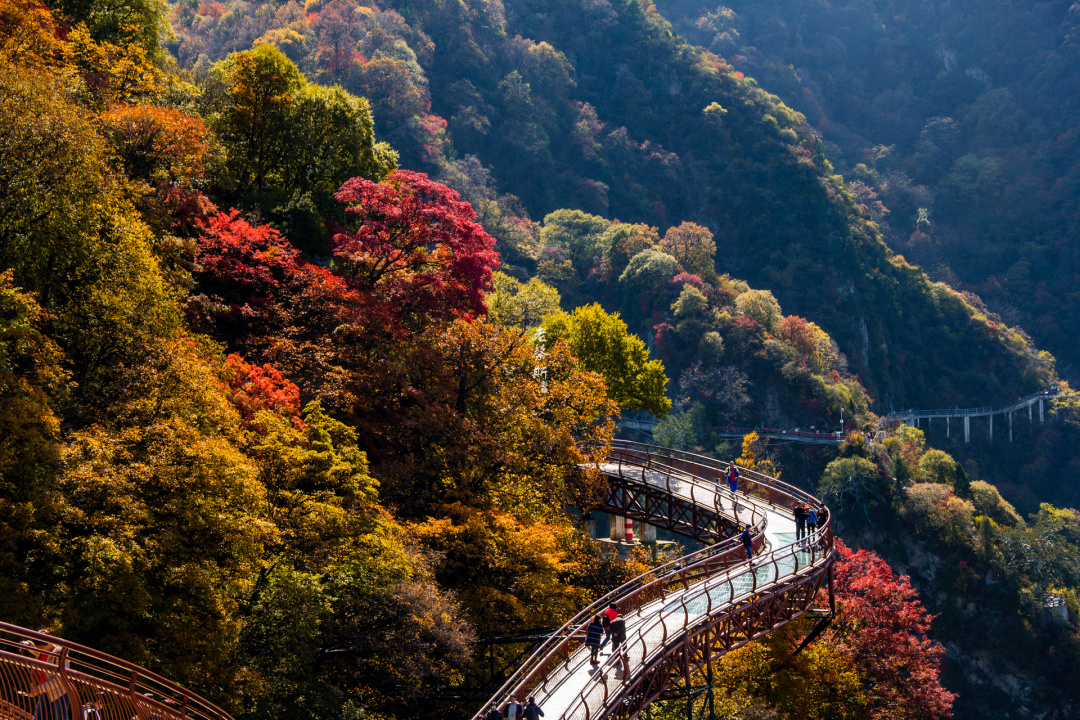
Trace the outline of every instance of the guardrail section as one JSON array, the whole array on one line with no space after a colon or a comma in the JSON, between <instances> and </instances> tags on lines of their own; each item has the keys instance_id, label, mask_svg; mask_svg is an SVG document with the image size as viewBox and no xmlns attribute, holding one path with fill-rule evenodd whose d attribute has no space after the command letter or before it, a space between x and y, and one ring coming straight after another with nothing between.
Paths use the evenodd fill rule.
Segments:
<instances>
[{"instance_id":1,"label":"guardrail section","mask_svg":"<svg viewBox=\"0 0 1080 720\"><path fill-rule=\"evenodd\" d=\"M228 714L208 701L170 681L133 664L66 640L5 623L0 623L0 720L229 720L233 720Z\"/></svg>"},{"instance_id":2,"label":"guardrail section","mask_svg":"<svg viewBox=\"0 0 1080 720\"><path fill-rule=\"evenodd\" d=\"M601 469L608 477L612 487L601 508L670 529L688 538L714 544L647 572L601 598L577 614L538 648L473 719L478 720L493 702L501 708L509 696L536 695L549 720L632 719L669 688L712 662L715 658L806 613L831 575L833 537L827 509L813 496L763 474L740 468L739 492L733 497L719 477L729 464L695 454L644 444L616 440ZM627 625L627 641L596 666L591 665L584 641L588 622L614 601ZM816 532L798 543L787 533L767 533L769 522L793 524L790 511L801 502L814 507L822 519ZM741 525L751 528L756 553L753 564L731 531Z\"/></svg>"}]
</instances>

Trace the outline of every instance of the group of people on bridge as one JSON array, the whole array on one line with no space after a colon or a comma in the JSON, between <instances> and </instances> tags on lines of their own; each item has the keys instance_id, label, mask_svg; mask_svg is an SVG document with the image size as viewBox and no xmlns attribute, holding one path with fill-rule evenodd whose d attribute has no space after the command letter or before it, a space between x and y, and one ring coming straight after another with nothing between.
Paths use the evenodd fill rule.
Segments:
<instances>
[{"instance_id":1,"label":"group of people on bridge","mask_svg":"<svg viewBox=\"0 0 1080 720\"><path fill-rule=\"evenodd\" d=\"M544 712L536 702L533 696L527 697L527 703L523 705L517 699L512 693L502 711L493 703L483 720L537 720L544 716Z\"/></svg>"},{"instance_id":2,"label":"group of people on bridge","mask_svg":"<svg viewBox=\"0 0 1080 720\"><path fill-rule=\"evenodd\" d=\"M820 516L817 510L813 507L804 503L797 503L793 511L796 527L796 541L801 543L803 541L815 532L820 524L824 525L824 518ZM824 514L824 508L821 513Z\"/></svg>"},{"instance_id":3,"label":"group of people on bridge","mask_svg":"<svg viewBox=\"0 0 1080 720\"><path fill-rule=\"evenodd\" d=\"M599 653L610 641L612 645L612 654L616 653L626 639L626 631L625 622L619 615L617 606L613 601L602 614L595 616L586 629L585 645L590 648L590 661L593 666L599 664Z\"/></svg>"}]
</instances>

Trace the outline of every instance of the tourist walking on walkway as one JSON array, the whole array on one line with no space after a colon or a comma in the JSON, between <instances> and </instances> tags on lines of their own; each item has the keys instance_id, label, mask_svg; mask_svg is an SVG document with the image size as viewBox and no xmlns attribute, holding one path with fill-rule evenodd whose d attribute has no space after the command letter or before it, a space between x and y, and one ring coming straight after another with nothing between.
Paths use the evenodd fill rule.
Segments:
<instances>
[{"instance_id":1,"label":"tourist walking on walkway","mask_svg":"<svg viewBox=\"0 0 1080 720\"><path fill-rule=\"evenodd\" d=\"M493 702L488 712L484 715L484 720L503 720L503 714L499 710L496 704Z\"/></svg>"},{"instance_id":2,"label":"tourist walking on walkway","mask_svg":"<svg viewBox=\"0 0 1080 720\"><path fill-rule=\"evenodd\" d=\"M740 538L746 550L748 558L752 565L753 555L753 540L748 527L744 527L740 535Z\"/></svg>"},{"instance_id":3,"label":"tourist walking on walkway","mask_svg":"<svg viewBox=\"0 0 1080 720\"><path fill-rule=\"evenodd\" d=\"M818 516L816 511L811 505L808 509L807 518L807 536L809 536L816 532L818 523Z\"/></svg>"},{"instance_id":4,"label":"tourist walking on walkway","mask_svg":"<svg viewBox=\"0 0 1080 720\"><path fill-rule=\"evenodd\" d=\"M796 540L801 541L805 538L807 527L807 517L808 513L804 503L797 503L793 511L796 525Z\"/></svg>"},{"instance_id":5,"label":"tourist walking on walkway","mask_svg":"<svg viewBox=\"0 0 1080 720\"><path fill-rule=\"evenodd\" d=\"M591 656L590 662L595 665L598 664L598 654L603 642L604 634L604 628L600 616L596 616L587 628L585 643L590 650Z\"/></svg>"},{"instance_id":6,"label":"tourist walking on walkway","mask_svg":"<svg viewBox=\"0 0 1080 720\"><path fill-rule=\"evenodd\" d=\"M727 480L732 499L733 512L737 514L739 509L738 504L737 497L739 472L734 462L729 462Z\"/></svg>"},{"instance_id":7,"label":"tourist walking on walkway","mask_svg":"<svg viewBox=\"0 0 1080 720\"><path fill-rule=\"evenodd\" d=\"M626 639L626 632L625 621L621 618L615 618L610 625L610 631L613 642L612 653L615 654Z\"/></svg>"},{"instance_id":8,"label":"tourist walking on walkway","mask_svg":"<svg viewBox=\"0 0 1080 720\"><path fill-rule=\"evenodd\" d=\"M516 695L511 695L507 704L504 710L503 717L507 720L522 720L524 707L521 703L517 702Z\"/></svg>"},{"instance_id":9,"label":"tourist walking on walkway","mask_svg":"<svg viewBox=\"0 0 1080 720\"><path fill-rule=\"evenodd\" d=\"M615 603L611 602L603 614L602 618L605 634L604 640L601 646L606 646L612 635L611 624L618 616L618 610Z\"/></svg>"},{"instance_id":10,"label":"tourist walking on walkway","mask_svg":"<svg viewBox=\"0 0 1080 720\"><path fill-rule=\"evenodd\" d=\"M533 696L528 697L528 703L524 710L524 720L538 720L545 715L544 714L543 710L537 705Z\"/></svg>"}]
</instances>

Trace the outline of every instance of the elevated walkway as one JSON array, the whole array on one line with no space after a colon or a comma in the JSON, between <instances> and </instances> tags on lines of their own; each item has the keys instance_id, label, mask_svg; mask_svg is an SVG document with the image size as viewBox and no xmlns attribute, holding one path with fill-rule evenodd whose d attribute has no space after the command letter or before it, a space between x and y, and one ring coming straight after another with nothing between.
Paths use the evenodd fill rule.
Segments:
<instances>
[{"instance_id":1,"label":"elevated walkway","mask_svg":"<svg viewBox=\"0 0 1080 720\"><path fill-rule=\"evenodd\" d=\"M891 413L881 418L878 423L878 428L886 431L902 423L919 428L924 420L929 428L934 419L944 419L946 423L946 436L951 437L951 420L963 421L964 441L970 443L970 420L975 417L988 417L989 438L992 442L994 434L994 416L1002 414L1006 417L1009 439L1013 441L1013 426L1015 413L1026 409L1028 422L1034 422L1034 409L1037 405L1039 423L1045 422L1045 413L1049 403L1059 395L1057 387L1053 387L1002 405L965 408L948 408L929 410L909 410Z\"/></svg>"},{"instance_id":2,"label":"elevated walkway","mask_svg":"<svg viewBox=\"0 0 1080 720\"><path fill-rule=\"evenodd\" d=\"M828 513L816 498L767 476L743 469L739 492L734 497L716 478L728 465L705 457L648 445L616 441L607 460L598 467L609 478L610 490L600 509L637 518L711 545L644 574L596 601L561 628L519 669L473 719L479 720L492 702L501 708L511 693L520 699L532 694L545 712L545 720L616 718L630 720L671 687L712 664L715 658L804 614L814 603L818 590L829 582L832 558L832 529L828 520L806 543L796 544L792 507L801 502L813 505L822 516ZM613 601L626 622L627 640L615 653L609 647L598 665L592 666L584 640L587 624ZM736 535L739 525L750 527L756 554L752 565Z\"/></svg>"},{"instance_id":3,"label":"elevated walkway","mask_svg":"<svg viewBox=\"0 0 1080 720\"><path fill-rule=\"evenodd\" d=\"M805 431L798 429L791 430L783 428L767 427L731 427L707 428L710 433L715 433L718 437L725 438L741 439L751 432L756 432L760 438L765 438L776 441L823 445L839 445L844 441L840 432L833 432ZM620 419L618 423L620 427L647 433L651 435L659 421L632 417Z\"/></svg>"},{"instance_id":4,"label":"elevated walkway","mask_svg":"<svg viewBox=\"0 0 1080 720\"><path fill-rule=\"evenodd\" d=\"M126 720L233 720L228 714L208 701L170 681L133 664L66 640L5 623L0 623L0 720L66 719Z\"/></svg>"}]
</instances>

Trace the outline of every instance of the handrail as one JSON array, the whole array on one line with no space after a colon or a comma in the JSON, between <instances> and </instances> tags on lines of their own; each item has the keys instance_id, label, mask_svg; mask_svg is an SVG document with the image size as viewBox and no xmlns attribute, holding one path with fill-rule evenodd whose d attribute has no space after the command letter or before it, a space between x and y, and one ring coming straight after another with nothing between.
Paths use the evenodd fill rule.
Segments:
<instances>
[{"instance_id":1,"label":"handrail","mask_svg":"<svg viewBox=\"0 0 1080 720\"><path fill-rule=\"evenodd\" d=\"M961 417L966 416L973 417L1008 413L1034 404L1038 400L1055 398L1060 394L1054 389L1047 389L1030 394L1012 402L999 405L969 408L945 408L929 410L917 410L913 409L889 413L881 418L881 422L911 418L924 419L946 417Z\"/></svg>"},{"instance_id":2,"label":"handrail","mask_svg":"<svg viewBox=\"0 0 1080 720\"><path fill-rule=\"evenodd\" d=\"M67 703L66 717L82 718L91 706L103 720L231 720L230 715L215 705L175 683L129 662L67 640L0 621L0 717L31 718L38 714L38 703ZM58 713L50 709L47 714L51 717Z\"/></svg>"},{"instance_id":3,"label":"handrail","mask_svg":"<svg viewBox=\"0 0 1080 720\"><path fill-rule=\"evenodd\" d=\"M607 683L608 674L605 670L621 664L624 675L653 664L677 646L686 636L695 635L706 625L713 625L729 616L743 603L751 604L782 584L793 584L828 561L831 554L831 541L826 543L826 535L831 536L831 527L827 526L816 531L807 543L811 555L810 562L801 568L799 555L803 546L793 544L772 552L752 565L743 565L722 577L709 578L695 588L694 593L684 592L677 601L684 621L670 629L667 620L673 617L677 619L680 613L666 610L657 613L651 623L638 628L632 637L627 639L617 655L613 652L598 669L596 676L601 679L602 690L601 707L607 706L613 698ZM561 716L562 720L588 720L591 714L588 703L594 686L581 689L572 705ZM795 571L783 574L777 560L791 557ZM772 565L771 581L759 583L759 575L763 565ZM714 593L721 588L727 588L727 598L725 602L714 603ZM735 581L750 575L749 587L737 593ZM704 609L692 609L688 604L700 600L703 596L706 602ZM640 661L632 665L630 661L638 659L635 650L640 651Z\"/></svg>"},{"instance_id":4,"label":"handrail","mask_svg":"<svg viewBox=\"0 0 1080 720\"><path fill-rule=\"evenodd\" d=\"M685 588L698 579L695 574L721 559L725 560L744 553L742 545L736 538L728 538L655 568L633 579L599 598L568 621L539 646L534 652L504 683L496 692L492 698L506 697L513 692L524 692L519 688L535 686L533 682L540 671L550 672L546 661L559 655L568 661L571 654L569 647L574 638L582 637L590 620L615 601L623 613L640 608L642 599L657 591L656 583L682 584ZM756 508L748 502L758 520L750 525L755 547L761 547L766 519ZM671 488L671 478L699 485L696 478L665 472L665 487L671 495L676 494ZM640 466L644 483L644 471L662 472L673 469L652 461L648 466ZM474 716L474 720L479 720L484 713L484 708ZM660 588L661 595L666 591L666 585ZM618 458L622 473L622 460ZM717 507L717 513L725 513Z\"/></svg>"},{"instance_id":5,"label":"handrail","mask_svg":"<svg viewBox=\"0 0 1080 720\"><path fill-rule=\"evenodd\" d=\"M739 505L752 513L751 529L756 550L762 547L767 518L757 505L762 502L785 513L800 502L813 506L823 515L821 528L810 538L810 562L804 564L798 555L805 553L806 541L771 549L752 568L745 563L745 550L733 537L655 568L613 590L583 609L547 640L513 674L473 718L478 720L492 703L500 704L513 693L521 698L537 690L552 691L573 673L571 664L583 640L589 620L614 600L625 617L676 596L685 623L670 634L664 611L636 630L626 645L639 640L643 649L658 631L663 642L651 648L658 653L672 637L684 637L703 622L714 621L721 607L731 612L735 602L775 590L783 584L801 584L819 575L831 560L832 532L826 508L816 498L790 485L753 470L741 468ZM647 444L615 440L603 465L614 465L621 480L634 480L637 473L644 485L664 489L674 498L685 498L687 493L672 489L672 480L688 484L690 501L739 522L721 508L721 497L732 497L713 478L730 467L728 463L692 453ZM727 582L729 602L713 611L712 590ZM688 603L704 595L707 599L706 612L692 620ZM583 688L573 707L584 707L584 720L591 720L586 694L596 685ZM735 583L752 572L750 590L736 595ZM772 579L762 585L757 579L762 567L772 564ZM780 561L792 558L792 571L781 573ZM609 700L605 673L600 673L605 703ZM642 653L640 668L659 656ZM659 475L650 482L649 472Z\"/></svg>"},{"instance_id":6,"label":"handrail","mask_svg":"<svg viewBox=\"0 0 1080 720\"><path fill-rule=\"evenodd\" d=\"M657 488L656 483L650 483L646 478L646 472L655 472L662 473L664 477L664 489L675 498L681 495L670 486L672 479L690 485L689 499L693 504L702 505L693 489L698 488L712 498L712 510L718 515L726 515L721 505L722 493L716 493L716 481L703 479L684 469L656 461L657 455L638 449L646 446L628 441L613 441L607 460L615 460L619 468L620 477L626 478L623 462L625 458L631 467L641 467L642 484ZM757 534L759 526L764 527L765 515L754 502L743 505L753 513L750 523L745 523L736 516L727 516L735 525L747 525L753 534ZM701 458L706 461L712 458Z\"/></svg>"},{"instance_id":7,"label":"handrail","mask_svg":"<svg viewBox=\"0 0 1080 720\"><path fill-rule=\"evenodd\" d=\"M772 477L751 469L739 467L740 479L740 491L759 499L766 500L770 505L792 510L797 502L813 506L817 510L825 509L824 504L805 491ZM667 448L651 444L620 440L612 440L612 452L623 450L636 450L654 457L658 456L677 461L686 467L675 466L678 470L705 471L704 477L717 474L721 470L727 472L733 463L717 460L713 458L689 452ZM764 497L759 494L763 488L767 491ZM777 502L785 499L789 502Z\"/></svg>"}]
</instances>

